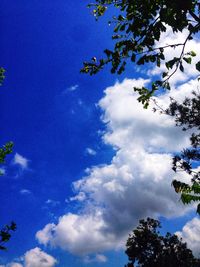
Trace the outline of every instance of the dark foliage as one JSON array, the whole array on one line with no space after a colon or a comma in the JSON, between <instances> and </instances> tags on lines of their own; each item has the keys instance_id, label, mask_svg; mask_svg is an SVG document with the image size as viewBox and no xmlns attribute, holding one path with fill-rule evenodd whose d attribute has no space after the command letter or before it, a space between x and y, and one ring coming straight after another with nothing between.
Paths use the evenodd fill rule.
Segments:
<instances>
[{"instance_id":1,"label":"dark foliage","mask_svg":"<svg viewBox=\"0 0 200 267\"><path fill-rule=\"evenodd\" d=\"M133 232L129 237L127 241L126 248L127 248L125 252L128 256L129 262L125 267L196 267L200 266L200 260L194 257L191 250L187 248L186 242L184 243L175 235L168 233L164 236L160 235L158 230L161 226L159 221L149 218L146 220L140 220L139 225Z\"/></svg>"},{"instance_id":2,"label":"dark foliage","mask_svg":"<svg viewBox=\"0 0 200 267\"><path fill-rule=\"evenodd\" d=\"M193 134L192 132L190 139L191 143L191 147L182 151L179 155L174 156L173 161L173 170L176 172L184 171L190 175L192 184L190 185L174 180L172 183L177 193L181 193L181 199L183 203L188 204L194 201L200 201L200 170L194 168L199 166L200 158L200 94L196 92L193 92L193 97L184 99L183 103L179 103L175 100L171 98L171 103L169 107L166 111L167 114L174 117L177 126L182 127L183 131L192 130ZM200 215L200 203L197 207L197 211Z\"/></svg>"},{"instance_id":3,"label":"dark foliage","mask_svg":"<svg viewBox=\"0 0 200 267\"><path fill-rule=\"evenodd\" d=\"M10 223L12 224L4 226L0 231L0 250L6 250L5 243L9 241L11 237L11 232L16 230L16 224L13 222Z\"/></svg>"},{"instance_id":4,"label":"dark foliage","mask_svg":"<svg viewBox=\"0 0 200 267\"><path fill-rule=\"evenodd\" d=\"M194 35L198 33L200 29L200 20L199 16L200 8L200 2L196 0L177 0L173 1L167 0L131 0L96 0L94 4L89 4L89 7L93 9L93 13L97 20L110 7L115 7L112 12L116 11L116 14L109 23L114 25L112 38L114 42L114 49L104 49L105 57L98 60L94 56L90 62L85 62L81 72L93 75L103 69L106 64L111 65L111 73L121 74L125 69L127 61L133 62L136 65L155 64L159 68L162 62L164 62L167 70L163 72L161 80L156 80L152 83L151 88L134 88L139 94L138 100L144 104L144 108L148 106L149 99L160 87L170 89L169 79L175 74L178 69L184 72L184 64L192 64L192 58L197 55L193 50L185 54L185 46L188 40L193 39ZM187 28L189 34L181 44L176 42L163 46L157 46L155 43L161 39L161 34L167 31L167 26L171 29L173 33L180 32ZM178 56L166 61L165 56L165 50L171 47L175 49L181 46L181 51ZM196 65L196 69L200 72L200 61Z\"/></svg>"}]
</instances>

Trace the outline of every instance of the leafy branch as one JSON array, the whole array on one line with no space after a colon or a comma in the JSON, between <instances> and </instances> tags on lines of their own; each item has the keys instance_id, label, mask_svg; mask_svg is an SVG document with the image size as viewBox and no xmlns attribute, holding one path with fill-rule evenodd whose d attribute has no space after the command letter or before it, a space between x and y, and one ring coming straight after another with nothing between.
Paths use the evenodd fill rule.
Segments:
<instances>
[{"instance_id":1,"label":"leafy branch","mask_svg":"<svg viewBox=\"0 0 200 267\"><path fill-rule=\"evenodd\" d=\"M10 240L11 236L11 233L9 233L16 230L16 224L13 222L12 221L10 225L5 225L0 231L0 250L6 250L5 243L6 243Z\"/></svg>"}]
</instances>

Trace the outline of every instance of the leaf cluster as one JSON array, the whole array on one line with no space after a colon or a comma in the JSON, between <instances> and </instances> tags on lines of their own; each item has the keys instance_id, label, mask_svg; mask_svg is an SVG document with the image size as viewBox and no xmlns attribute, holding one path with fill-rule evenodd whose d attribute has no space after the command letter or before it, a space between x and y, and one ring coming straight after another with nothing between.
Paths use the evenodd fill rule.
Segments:
<instances>
[{"instance_id":1,"label":"leaf cluster","mask_svg":"<svg viewBox=\"0 0 200 267\"><path fill-rule=\"evenodd\" d=\"M180 239L175 235L168 233L164 236L159 233L158 228L161 228L160 222L150 218L145 219L147 220L140 220L139 225L132 233L129 237L126 244L126 253L130 262L124 267L175 267L195 267L200 266L200 260L194 258L191 250L187 248L187 245Z\"/></svg>"},{"instance_id":2,"label":"leaf cluster","mask_svg":"<svg viewBox=\"0 0 200 267\"><path fill-rule=\"evenodd\" d=\"M4 146L0 148L0 164L4 163L5 161L6 156L11 153L12 153L13 146L13 142L8 142L4 145L2 145Z\"/></svg>"},{"instance_id":3,"label":"leaf cluster","mask_svg":"<svg viewBox=\"0 0 200 267\"><path fill-rule=\"evenodd\" d=\"M16 224L13 222L11 222L10 225L5 225L0 231L0 250L6 250L6 248L4 244L10 240L11 236L11 232L15 231L16 229Z\"/></svg>"},{"instance_id":4,"label":"leaf cluster","mask_svg":"<svg viewBox=\"0 0 200 267\"><path fill-rule=\"evenodd\" d=\"M138 99L147 107L150 97L160 88L170 89L169 78L179 69L184 72L184 63L191 64L192 58L197 54L193 51L185 53L185 46L188 40L192 39L195 34L199 32L200 28L200 20L199 15L200 6L198 0L189 0L185 1L179 0L174 1L166 0L139 0L135 1L123 0L96 0L94 4L88 6L93 9L93 13L97 19L104 14L109 7L114 6L117 10L117 15L113 17L109 24L114 24L112 38L115 43L113 50L107 49L104 50L105 57L98 60L93 60L83 63L82 73L88 73L92 75L102 70L105 65L111 64L111 73L121 74L125 70L127 61L128 60L139 66L148 64L155 65L159 68L164 61L167 70L162 75L162 79L153 82L151 88L134 88L140 95ZM157 42L161 39L161 34L165 32L168 26L174 32L181 32L186 28L189 33L183 43L176 43L163 46L156 46ZM167 48L175 48L179 46L183 47L179 57L175 57L166 62L165 52ZM195 67L200 71L200 61Z\"/></svg>"},{"instance_id":5,"label":"leaf cluster","mask_svg":"<svg viewBox=\"0 0 200 267\"><path fill-rule=\"evenodd\" d=\"M188 204L194 201L200 201L200 172L198 168L194 170L195 166L199 165L200 159L200 96L199 92L193 92L192 97L186 99L181 103L171 98L171 103L169 107L165 113L173 117L177 126L182 127L182 130L185 131L189 130L193 132L190 137L191 147L182 151L179 155L175 155L173 159L173 170L176 172L183 171L189 174L191 177L192 186L175 180L172 184L174 187L176 192L181 194L181 199L184 204ZM200 203L197 207L197 211L200 215Z\"/></svg>"},{"instance_id":6,"label":"leaf cluster","mask_svg":"<svg viewBox=\"0 0 200 267\"><path fill-rule=\"evenodd\" d=\"M0 67L0 87L2 85L5 78L5 74L4 76L5 72L5 69L2 67Z\"/></svg>"}]
</instances>

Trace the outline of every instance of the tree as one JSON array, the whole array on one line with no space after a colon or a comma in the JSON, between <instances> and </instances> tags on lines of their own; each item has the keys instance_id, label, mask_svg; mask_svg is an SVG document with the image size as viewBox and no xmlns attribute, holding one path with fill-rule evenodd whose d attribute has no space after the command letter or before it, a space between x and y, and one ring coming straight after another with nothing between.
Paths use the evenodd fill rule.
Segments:
<instances>
[{"instance_id":1,"label":"tree","mask_svg":"<svg viewBox=\"0 0 200 267\"><path fill-rule=\"evenodd\" d=\"M11 231L15 231L16 229L16 224L15 222L11 222L10 225L5 225L0 231L0 250L6 250L5 243L9 241L11 237ZM4 164L5 162L6 156L11 153L12 153L13 146L13 142L8 142L0 148L0 164ZM5 77L4 74L5 71L4 68L0 67L0 87L3 83L3 81ZM0 175L4 175L3 174L0 170Z\"/></svg>"},{"instance_id":2,"label":"tree","mask_svg":"<svg viewBox=\"0 0 200 267\"><path fill-rule=\"evenodd\" d=\"M184 64L191 64L192 58L197 55L193 50L185 54L185 48L187 41L193 39L200 29L200 1L196 0L178 0L174 1L168 0L131 0L96 0L94 4L87 5L93 9L93 14L97 19L102 16L109 7L115 7L117 15L113 17L109 24L114 24L112 39L115 41L114 50L106 49L104 51L105 57L98 60L94 56L90 62L85 62L81 72L92 75L102 70L105 65L111 64L111 73L116 73L121 74L125 69L127 61L135 63L135 65L156 64L158 69L164 61L167 70L162 73L162 78L158 80L154 80L150 88L134 88L139 94L139 99L147 109L150 97L155 94L155 92L161 88L170 89L169 79L175 74L178 69L184 72ZM183 43L173 43L162 46L156 46L157 42L161 40L161 34L167 30L167 26L174 33L181 32L187 28L188 34ZM181 47L181 51L179 55L166 62L166 49ZM196 65L196 69L200 72L200 60Z\"/></svg>"},{"instance_id":3,"label":"tree","mask_svg":"<svg viewBox=\"0 0 200 267\"><path fill-rule=\"evenodd\" d=\"M150 88L143 87L133 89L139 93L138 100L147 108L151 97L161 88L170 89L170 78L176 73L179 68L183 73L185 64L192 64L192 60L196 55L195 51L185 52L185 47L188 41L194 38L200 31L200 1L196 0L177 0L173 1L169 0L101 0L95 0L95 3L87 5L93 10L94 15L97 20L105 13L108 8L112 8L113 12L116 11L116 15L108 23L114 25L112 38L114 42L114 50L106 49L104 51L105 57L98 60L94 57L88 62L83 63L82 73L96 74L107 65L111 65L111 73L115 73L120 74L125 71L127 62L131 62L136 66L152 64L160 68L162 62L165 64L166 69L161 75L160 79L153 81ZM200 172L193 170L194 162L200 161L200 153L199 149L200 143L200 134L195 132L200 131L200 123L199 119L200 111L200 97L196 94L191 99L187 98L182 104L172 100L171 104L165 113L174 117L177 126L183 126L183 130L193 129L195 131L191 135L191 148L183 150L181 154L177 155L173 158L173 169L175 172L180 171L184 171L191 175L191 185L174 180L173 183L176 192L181 193L181 199L183 203L187 204L193 201L200 201ZM157 45L167 28L174 34L183 32L183 30L187 30L188 34L182 43L176 42L162 46ZM169 47L176 49L181 47L179 55L166 61L166 51ZM198 71L200 71L200 61L198 61L195 66ZM197 211L200 215L200 203L197 207Z\"/></svg>"},{"instance_id":4,"label":"tree","mask_svg":"<svg viewBox=\"0 0 200 267\"><path fill-rule=\"evenodd\" d=\"M196 267L200 266L200 260L194 257L191 250L187 248L186 242L185 244L176 235L168 233L164 236L160 235L159 231L156 229L161 227L160 222L151 218L147 218L147 220L140 220L139 225L134 231L130 234L126 244L126 253L130 262L124 267L188 267Z\"/></svg>"},{"instance_id":5,"label":"tree","mask_svg":"<svg viewBox=\"0 0 200 267\"><path fill-rule=\"evenodd\" d=\"M173 161L173 171L178 172L183 171L187 173L191 176L191 185L175 180L172 183L177 193L181 193L181 199L184 204L188 204L194 201L200 202L200 173L200 169L196 168L199 164L200 160L200 102L200 94L197 92L193 92L193 96L190 98L185 98L182 104L171 98L171 103L168 109L164 111L167 114L174 117L177 126L182 127L182 130L185 131L193 129L195 131L190 135L191 146L189 149L185 149L178 155L174 156ZM197 206L197 213L200 213L200 203Z\"/></svg>"}]
</instances>

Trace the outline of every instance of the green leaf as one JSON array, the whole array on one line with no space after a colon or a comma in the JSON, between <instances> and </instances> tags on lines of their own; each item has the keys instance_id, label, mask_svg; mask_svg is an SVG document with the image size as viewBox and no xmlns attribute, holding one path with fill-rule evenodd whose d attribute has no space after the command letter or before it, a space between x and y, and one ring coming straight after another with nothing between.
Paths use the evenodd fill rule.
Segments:
<instances>
[{"instance_id":1,"label":"green leaf","mask_svg":"<svg viewBox=\"0 0 200 267\"><path fill-rule=\"evenodd\" d=\"M168 72L164 72L163 71L162 76L164 79L167 75L168 77Z\"/></svg>"},{"instance_id":2,"label":"green leaf","mask_svg":"<svg viewBox=\"0 0 200 267\"><path fill-rule=\"evenodd\" d=\"M182 193L181 196L181 200L183 203L184 204L188 204L192 202L192 196L190 194Z\"/></svg>"},{"instance_id":3,"label":"green leaf","mask_svg":"<svg viewBox=\"0 0 200 267\"><path fill-rule=\"evenodd\" d=\"M179 69L183 72L184 72L184 68L181 62L180 65Z\"/></svg>"},{"instance_id":4,"label":"green leaf","mask_svg":"<svg viewBox=\"0 0 200 267\"><path fill-rule=\"evenodd\" d=\"M189 52L189 54L193 57L197 56L195 55L197 54L193 51Z\"/></svg>"},{"instance_id":5,"label":"green leaf","mask_svg":"<svg viewBox=\"0 0 200 267\"><path fill-rule=\"evenodd\" d=\"M183 60L189 64L191 64L192 60L192 58L190 57L185 58L187 57L183 57Z\"/></svg>"},{"instance_id":6,"label":"green leaf","mask_svg":"<svg viewBox=\"0 0 200 267\"><path fill-rule=\"evenodd\" d=\"M174 57L173 59L165 63L165 64L167 68L168 69L172 69L175 63L177 63L179 60L179 58Z\"/></svg>"},{"instance_id":7,"label":"green leaf","mask_svg":"<svg viewBox=\"0 0 200 267\"><path fill-rule=\"evenodd\" d=\"M200 60L197 64L196 62L196 68L200 73Z\"/></svg>"}]
</instances>

